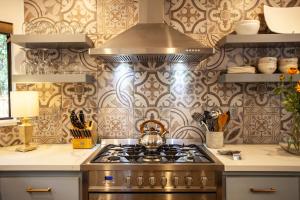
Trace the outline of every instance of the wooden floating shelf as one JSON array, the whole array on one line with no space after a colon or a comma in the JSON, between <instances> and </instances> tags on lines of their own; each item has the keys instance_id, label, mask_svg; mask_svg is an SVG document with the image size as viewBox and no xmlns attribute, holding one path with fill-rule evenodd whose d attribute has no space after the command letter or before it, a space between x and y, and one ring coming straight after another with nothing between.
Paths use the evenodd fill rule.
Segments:
<instances>
[{"instance_id":1,"label":"wooden floating shelf","mask_svg":"<svg viewBox=\"0 0 300 200\"><path fill-rule=\"evenodd\" d=\"M84 34L75 34L73 35L69 34L43 35L26 35L22 34L24 35L12 35L11 39L12 43L16 44L25 48L36 48L57 49L66 49L70 48L79 49L86 49L91 48L94 46L92 41L89 37Z\"/></svg>"},{"instance_id":2,"label":"wooden floating shelf","mask_svg":"<svg viewBox=\"0 0 300 200\"><path fill-rule=\"evenodd\" d=\"M44 83L42 82L49 83L93 83L95 80L93 76L86 74L48 74L46 75L12 75L12 82L17 83Z\"/></svg>"},{"instance_id":3,"label":"wooden floating shelf","mask_svg":"<svg viewBox=\"0 0 300 200\"><path fill-rule=\"evenodd\" d=\"M217 46L222 47L233 47L237 48L241 47L250 47L248 48L257 47L265 48L284 47L295 47L300 46L300 34L263 34L247 35L243 35L229 34L231 35L224 36L217 44Z\"/></svg>"},{"instance_id":4,"label":"wooden floating shelf","mask_svg":"<svg viewBox=\"0 0 300 200\"><path fill-rule=\"evenodd\" d=\"M246 83L255 82L280 82L279 78L281 74L221 74L218 81L221 83L229 83L248 82ZM300 80L300 75L293 75L293 82ZM286 75L286 79L288 79L288 75Z\"/></svg>"}]
</instances>

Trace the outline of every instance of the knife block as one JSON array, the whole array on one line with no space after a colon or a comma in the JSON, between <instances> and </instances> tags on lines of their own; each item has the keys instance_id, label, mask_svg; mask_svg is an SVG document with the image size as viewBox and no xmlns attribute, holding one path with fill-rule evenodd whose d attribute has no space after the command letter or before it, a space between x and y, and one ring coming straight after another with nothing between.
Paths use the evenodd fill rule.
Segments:
<instances>
[{"instance_id":1,"label":"knife block","mask_svg":"<svg viewBox=\"0 0 300 200\"><path fill-rule=\"evenodd\" d=\"M92 148L96 145L97 141L97 134L94 128L93 124L90 124L92 125L84 129L79 129L75 127L74 126L71 130L70 128L70 132L74 132L79 133L77 134L81 136L78 138L74 138L72 139L72 143L73 149L88 149ZM88 135L90 136L87 136Z\"/></svg>"}]
</instances>

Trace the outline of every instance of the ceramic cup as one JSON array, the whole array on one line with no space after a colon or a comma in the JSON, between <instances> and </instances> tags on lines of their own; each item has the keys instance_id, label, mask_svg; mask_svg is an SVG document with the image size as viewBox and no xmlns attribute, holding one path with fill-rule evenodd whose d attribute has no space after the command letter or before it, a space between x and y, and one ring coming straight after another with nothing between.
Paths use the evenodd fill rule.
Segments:
<instances>
[{"instance_id":1,"label":"ceramic cup","mask_svg":"<svg viewBox=\"0 0 300 200\"><path fill-rule=\"evenodd\" d=\"M218 149L223 147L224 143L224 132L207 132L206 137L206 144L208 148Z\"/></svg>"},{"instance_id":2,"label":"ceramic cup","mask_svg":"<svg viewBox=\"0 0 300 200\"><path fill-rule=\"evenodd\" d=\"M275 57L262 57L264 58L260 58L258 64L258 69L261 73L266 74L272 74L276 71L277 67L277 58Z\"/></svg>"},{"instance_id":3,"label":"ceramic cup","mask_svg":"<svg viewBox=\"0 0 300 200\"><path fill-rule=\"evenodd\" d=\"M298 58L296 57L292 58L283 58L279 60L279 71L286 74L288 73L288 69L291 67L295 67L298 68Z\"/></svg>"}]
</instances>

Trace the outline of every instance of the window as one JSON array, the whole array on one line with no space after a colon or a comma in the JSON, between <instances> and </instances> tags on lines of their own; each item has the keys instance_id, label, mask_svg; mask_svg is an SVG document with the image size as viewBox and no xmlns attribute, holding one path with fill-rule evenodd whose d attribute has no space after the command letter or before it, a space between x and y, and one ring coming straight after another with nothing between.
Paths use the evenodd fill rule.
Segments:
<instances>
[{"instance_id":1,"label":"window","mask_svg":"<svg viewBox=\"0 0 300 200\"><path fill-rule=\"evenodd\" d=\"M12 32L12 24L3 22L0 22L0 119L9 119L10 117L10 105L9 94L11 87L10 77L11 73L11 44L9 41L10 35Z\"/></svg>"}]
</instances>

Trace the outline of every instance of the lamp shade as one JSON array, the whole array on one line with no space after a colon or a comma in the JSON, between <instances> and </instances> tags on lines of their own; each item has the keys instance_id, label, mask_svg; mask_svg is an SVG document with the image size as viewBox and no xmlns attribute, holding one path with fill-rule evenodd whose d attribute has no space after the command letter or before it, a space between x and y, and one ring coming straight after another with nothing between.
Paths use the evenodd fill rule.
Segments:
<instances>
[{"instance_id":1,"label":"lamp shade","mask_svg":"<svg viewBox=\"0 0 300 200\"><path fill-rule=\"evenodd\" d=\"M11 109L11 113L12 117L31 117L38 116L39 114L39 96L37 91L14 91L10 92Z\"/></svg>"}]
</instances>

